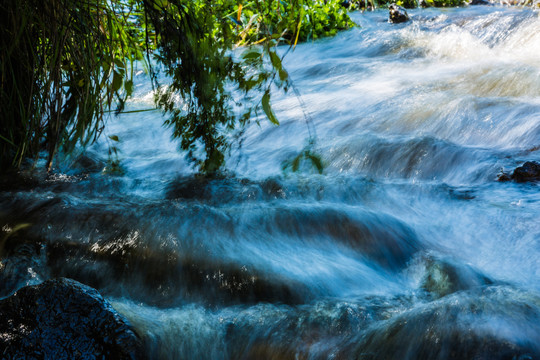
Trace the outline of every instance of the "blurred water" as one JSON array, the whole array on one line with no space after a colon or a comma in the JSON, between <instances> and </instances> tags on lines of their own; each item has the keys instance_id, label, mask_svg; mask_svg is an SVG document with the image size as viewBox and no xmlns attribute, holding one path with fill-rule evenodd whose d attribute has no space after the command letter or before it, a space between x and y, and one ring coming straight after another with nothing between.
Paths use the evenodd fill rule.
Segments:
<instances>
[{"instance_id":1,"label":"blurred water","mask_svg":"<svg viewBox=\"0 0 540 360\"><path fill-rule=\"evenodd\" d=\"M360 26L329 39L299 45L283 61L300 94L274 92L272 104L281 124L278 128L261 118L261 126L249 125L241 148L234 148L227 161L230 177L210 180L197 177L172 140L159 112L125 114L109 120L104 135L117 135L123 176L102 175L109 143L106 137L87 151L86 163L67 159L54 177L5 185L0 197L4 233L22 221L32 224L23 236L41 244L44 259L27 264L29 275L13 280L20 286L53 276L68 276L98 288L132 322L145 342L148 358L254 359L315 358L350 359L483 358L540 359L540 195L538 183L496 182L500 170L510 171L525 161L540 159L540 18L528 9L492 7L410 10L411 23L389 25L386 11L350 14ZM281 167L303 149L310 137L304 110L309 114L316 132L316 149L326 165L323 176L306 166L300 173L284 173ZM151 107L151 86L141 73L136 95L128 109ZM18 266L15 260L2 266Z\"/></svg>"}]
</instances>

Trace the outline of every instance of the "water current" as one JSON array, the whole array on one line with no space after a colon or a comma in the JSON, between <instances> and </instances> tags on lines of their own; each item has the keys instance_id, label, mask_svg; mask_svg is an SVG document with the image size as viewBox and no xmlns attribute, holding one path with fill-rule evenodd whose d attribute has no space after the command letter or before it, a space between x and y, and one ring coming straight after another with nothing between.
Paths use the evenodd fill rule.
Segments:
<instances>
[{"instance_id":1,"label":"water current","mask_svg":"<svg viewBox=\"0 0 540 360\"><path fill-rule=\"evenodd\" d=\"M7 296L18 287L58 276L73 278L98 289L133 325L144 342L148 359L540 359L540 184L495 181L501 171L509 172L526 161L540 161L540 17L529 9L494 7L410 10L411 22L390 25L387 10L350 14L359 26L327 39L300 44L283 61L300 95L275 91L271 102L282 125L275 127L262 117L246 129L241 148L233 148L227 162L228 176L212 180L197 177L165 127L160 112L132 113L109 119L102 138L83 155L60 162L53 177L3 181L0 193L0 217L4 233L26 223L22 247L12 261L19 270L0 296ZM316 150L326 166L321 176L306 163L296 173L283 171L282 166L302 150L310 137L316 137ZM125 175L113 176L102 174L113 133L121 139L116 145ZM150 83L141 73L136 97L128 105L128 110L151 106Z\"/></svg>"}]
</instances>

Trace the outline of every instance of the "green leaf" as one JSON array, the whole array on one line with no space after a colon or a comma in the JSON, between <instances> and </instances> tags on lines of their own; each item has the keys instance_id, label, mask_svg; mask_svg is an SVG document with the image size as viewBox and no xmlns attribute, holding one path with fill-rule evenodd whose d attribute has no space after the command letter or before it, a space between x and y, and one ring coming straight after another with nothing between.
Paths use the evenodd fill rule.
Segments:
<instances>
[{"instance_id":1,"label":"green leaf","mask_svg":"<svg viewBox=\"0 0 540 360\"><path fill-rule=\"evenodd\" d=\"M125 82L124 85L127 95L130 96L133 92L134 85L132 80L129 80Z\"/></svg>"},{"instance_id":2,"label":"green leaf","mask_svg":"<svg viewBox=\"0 0 540 360\"><path fill-rule=\"evenodd\" d=\"M280 59L278 55L273 51L269 51L269 54L271 62L274 68L278 70L282 70L282 64Z\"/></svg>"},{"instance_id":3,"label":"green leaf","mask_svg":"<svg viewBox=\"0 0 540 360\"><path fill-rule=\"evenodd\" d=\"M125 64L124 63L121 59L117 57L117 58L114 59L114 63L117 68L123 69L125 68Z\"/></svg>"},{"instance_id":4,"label":"green leaf","mask_svg":"<svg viewBox=\"0 0 540 360\"><path fill-rule=\"evenodd\" d=\"M113 79L112 82L111 87L112 85L112 91L114 92L118 91L121 87L122 86L123 78L118 72L114 71Z\"/></svg>"},{"instance_id":5,"label":"green leaf","mask_svg":"<svg viewBox=\"0 0 540 360\"><path fill-rule=\"evenodd\" d=\"M259 51L255 50L248 50L242 54L242 58L246 60L251 60L256 59L261 57L261 53Z\"/></svg>"},{"instance_id":6,"label":"green leaf","mask_svg":"<svg viewBox=\"0 0 540 360\"><path fill-rule=\"evenodd\" d=\"M297 172L299 168L300 162L301 154L300 154L294 158L292 162L292 170L293 172Z\"/></svg>"},{"instance_id":7,"label":"green leaf","mask_svg":"<svg viewBox=\"0 0 540 360\"><path fill-rule=\"evenodd\" d=\"M119 142L119 137L116 135L110 135L109 138L114 141Z\"/></svg>"},{"instance_id":8,"label":"green leaf","mask_svg":"<svg viewBox=\"0 0 540 360\"><path fill-rule=\"evenodd\" d=\"M262 99L262 106L265 113L268 118L273 124L278 125L279 125L279 122L276 117L270 105L270 94L268 89L263 96Z\"/></svg>"},{"instance_id":9,"label":"green leaf","mask_svg":"<svg viewBox=\"0 0 540 360\"><path fill-rule=\"evenodd\" d=\"M310 152L306 154L307 156L316 168L320 175L321 174L323 173L324 167L321 158L317 155Z\"/></svg>"},{"instance_id":10,"label":"green leaf","mask_svg":"<svg viewBox=\"0 0 540 360\"><path fill-rule=\"evenodd\" d=\"M280 70L279 71L279 77L281 81L283 81L287 80L288 76L288 74L286 70L282 69Z\"/></svg>"}]
</instances>

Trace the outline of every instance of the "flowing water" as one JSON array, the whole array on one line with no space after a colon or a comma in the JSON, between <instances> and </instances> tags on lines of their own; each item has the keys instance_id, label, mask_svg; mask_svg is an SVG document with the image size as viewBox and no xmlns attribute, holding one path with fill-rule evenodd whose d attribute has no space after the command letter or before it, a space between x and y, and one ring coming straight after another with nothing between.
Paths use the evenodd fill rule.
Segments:
<instances>
[{"instance_id":1,"label":"flowing water","mask_svg":"<svg viewBox=\"0 0 540 360\"><path fill-rule=\"evenodd\" d=\"M5 297L18 287L56 276L70 277L97 288L137 329L149 358L176 359L421 359L540 359L540 184L495 181L501 170L509 172L527 160L540 160L540 17L528 8L473 7L461 9L411 10L412 22L396 25L387 23L387 11L350 14L360 26L333 38L301 44L283 60L299 94L274 92L272 105L282 125L277 128L264 119L246 129L241 147L233 149L227 161L228 176L214 180L197 178L162 124L160 112L131 113L110 119L103 135L117 135L119 156L125 175L103 175L109 144L105 136L82 157L64 161L54 175L45 179L38 176L2 183L0 215L4 232L19 240L1 266L10 276L0 295ZM305 147L310 137L316 138L316 150L326 164L323 176L304 163L296 174L281 169ZM140 74L137 97L128 105L131 110L150 106L150 83Z\"/></svg>"}]
</instances>

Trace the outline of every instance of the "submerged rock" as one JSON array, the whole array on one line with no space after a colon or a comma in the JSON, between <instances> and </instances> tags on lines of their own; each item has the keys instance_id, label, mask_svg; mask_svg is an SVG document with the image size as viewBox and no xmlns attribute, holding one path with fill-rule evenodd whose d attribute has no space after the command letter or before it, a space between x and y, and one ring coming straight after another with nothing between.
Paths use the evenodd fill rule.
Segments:
<instances>
[{"instance_id":1,"label":"submerged rock","mask_svg":"<svg viewBox=\"0 0 540 360\"><path fill-rule=\"evenodd\" d=\"M422 288L436 298L440 298L459 291L472 289L487 285L493 284L493 281L470 266L463 264L459 264L448 259L438 259L429 257L425 261L426 272L422 282Z\"/></svg>"},{"instance_id":2,"label":"submerged rock","mask_svg":"<svg viewBox=\"0 0 540 360\"><path fill-rule=\"evenodd\" d=\"M23 244L16 248L14 253L0 259L0 298L8 296L23 286L41 282L42 275L46 270L39 258L37 246L29 244Z\"/></svg>"},{"instance_id":3,"label":"submerged rock","mask_svg":"<svg viewBox=\"0 0 540 360\"><path fill-rule=\"evenodd\" d=\"M263 273L239 264L223 262L216 259L191 257L172 251L168 253L145 246L137 246L133 244L122 245L118 242L88 245L74 242L57 242L49 245L47 249L47 262L53 275L59 277L70 277L90 285L112 296L132 298L154 306L174 306L187 299L210 305L265 302L274 302L290 304L302 303L313 298L313 294L308 287L290 278Z\"/></svg>"},{"instance_id":4,"label":"submerged rock","mask_svg":"<svg viewBox=\"0 0 540 360\"><path fill-rule=\"evenodd\" d=\"M405 9L404 8L393 3L389 7L389 22L392 23L402 23L407 21L410 19Z\"/></svg>"},{"instance_id":5,"label":"submerged rock","mask_svg":"<svg viewBox=\"0 0 540 360\"><path fill-rule=\"evenodd\" d=\"M29 235L28 230L32 226L27 223L6 223L0 219L0 225L2 228L0 231L0 298L8 296L12 294L18 289L24 286L38 284L48 277L48 272L42 254L42 241Z\"/></svg>"},{"instance_id":6,"label":"submerged rock","mask_svg":"<svg viewBox=\"0 0 540 360\"><path fill-rule=\"evenodd\" d=\"M71 165L71 169L82 173L92 173L101 172L108 164L97 156L92 154L89 152L85 152L74 159Z\"/></svg>"},{"instance_id":7,"label":"submerged rock","mask_svg":"<svg viewBox=\"0 0 540 360\"><path fill-rule=\"evenodd\" d=\"M340 351L336 347L343 338L349 338L366 327L371 320L372 309L354 301L336 302L329 300L295 307L277 306L269 304L261 304L241 310L230 322L226 322L226 337L230 359L292 359L345 359L335 356Z\"/></svg>"},{"instance_id":8,"label":"submerged rock","mask_svg":"<svg viewBox=\"0 0 540 360\"><path fill-rule=\"evenodd\" d=\"M285 235L289 237L318 242L322 239L329 238L338 243L349 247L370 261L387 270L396 271L402 270L412 258L422 247L416 233L408 225L389 215L373 213L369 211L352 213L347 211L330 207L313 207L308 208L296 207L283 207L278 209L271 218L266 215L271 226L267 231L278 237Z\"/></svg>"},{"instance_id":9,"label":"submerged rock","mask_svg":"<svg viewBox=\"0 0 540 360\"><path fill-rule=\"evenodd\" d=\"M0 353L3 358L34 358L57 359L77 358L92 359L140 359L140 340L125 319L94 289L70 279L59 278L47 281L39 285L21 288L12 296L0 301Z\"/></svg>"},{"instance_id":10,"label":"submerged rock","mask_svg":"<svg viewBox=\"0 0 540 360\"><path fill-rule=\"evenodd\" d=\"M521 166L516 168L511 175L507 173L503 173L498 176L498 181L508 181L513 180L519 182L540 181L540 163L533 161L528 161Z\"/></svg>"},{"instance_id":11,"label":"submerged rock","mask_svg":"<svg viewBox=\"0 0 540 360\"><path fill-rule=\"evenodd\" d=\"M504 286L492 286L487 288L459 292L429 303L419 305L371 328L367 332L360 335L352 344L352 350L345 350L339 358L378 359L486 359L540 359L540 298L535 294Z\"/></svg>"}]
</instances>

